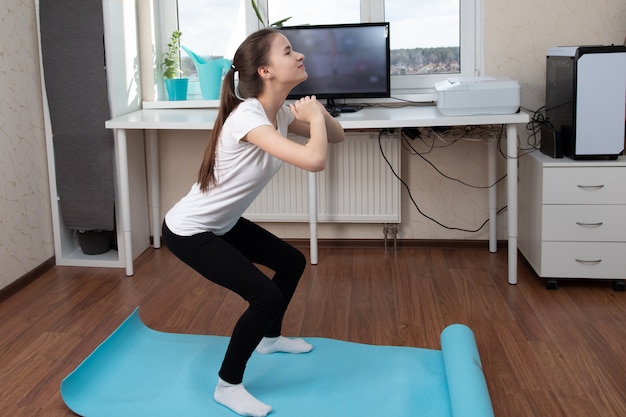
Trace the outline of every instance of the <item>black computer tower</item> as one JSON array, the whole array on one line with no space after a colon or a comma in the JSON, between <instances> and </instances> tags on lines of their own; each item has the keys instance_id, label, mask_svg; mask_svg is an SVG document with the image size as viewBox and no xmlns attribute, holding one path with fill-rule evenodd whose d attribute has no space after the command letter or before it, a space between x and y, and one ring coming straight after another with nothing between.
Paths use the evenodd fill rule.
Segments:
<instances>
[{"instance_id":1,"label":"black computer tower","mask_svg":"<svg viewBox=\"0 0 626 417\"><path fill-rule=\"evenodd\" d=\"M546 84L546 116L548 127L554 130L560 137L561 153L574 159L613 159L624 152L626 107L626 46L572 46L548 48L547 57ZM560 153L553 150L553 143L547 148L542 148L543 153L550 154Z\"/></svg>"}]
</instances>

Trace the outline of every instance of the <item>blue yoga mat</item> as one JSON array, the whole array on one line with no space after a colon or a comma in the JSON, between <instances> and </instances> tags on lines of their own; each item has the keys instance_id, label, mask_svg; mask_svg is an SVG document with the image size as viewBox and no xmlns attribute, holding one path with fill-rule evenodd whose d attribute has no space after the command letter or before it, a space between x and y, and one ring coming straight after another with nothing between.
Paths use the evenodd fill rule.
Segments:
<instances>
[{"instance_id":1,"label":"blue yoga mat","mask_svg":"<svg viewBox=\"0 0 626 417\"><path fill-rule=\"evenodd\" d=\"M441 335L442 351L422 348L368 345L323 338L306 338L315 348L307 354L281 354L261 355L254 353L248 364L243 383L250 393L273 408L271 417L346 417L355 416L414 417L493 417L493 412L473 333L465 325L455 324L445 328ZM237 414L214 402L212 397L220 365L228 343L228 337L168 333L152 330L142 323L137 309L61 383L61 395L67 406L78 415L88 417L184 417L233 417Z\"/></svg>"}]
</instances>

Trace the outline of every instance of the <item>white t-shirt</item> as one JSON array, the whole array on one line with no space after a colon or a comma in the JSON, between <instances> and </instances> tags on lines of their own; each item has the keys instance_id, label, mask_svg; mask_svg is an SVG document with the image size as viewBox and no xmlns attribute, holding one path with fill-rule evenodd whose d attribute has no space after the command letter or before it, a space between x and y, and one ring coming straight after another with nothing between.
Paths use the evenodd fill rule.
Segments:
<instances>
[{"instance_id":1,"label":"white t-shirt","mask_svg":"<svg viewBox=\"0 0 626 417\"><path fill-rule=\"evenodd\" d=\"M253 144L242 140L248 132L261 125L272 125L259 101L253 98L245 100L230 114L223 126L217 145L215 165L216 185L210 187L207 192L201 192L198 182L194 184L188 194L172 207L165 216L165 221L169 229L174 233L181 236L189 236L208 231L221 235L229 231L284 163ZM278 132L286 137L288 126L295 118L286 105L279 110L277 117Z\"/></svg>"}]
</instances>

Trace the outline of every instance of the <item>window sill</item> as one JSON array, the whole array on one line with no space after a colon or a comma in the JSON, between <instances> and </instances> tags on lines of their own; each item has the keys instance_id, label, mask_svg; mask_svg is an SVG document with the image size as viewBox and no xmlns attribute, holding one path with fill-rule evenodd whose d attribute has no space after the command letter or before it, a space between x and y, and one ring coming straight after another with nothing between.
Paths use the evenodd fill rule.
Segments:
<instances>
[{"instance_id":1,"label":"window sill","mask_svg":"<svg viewBox=\"0 0 626 417\"><path fill-rule=\"evenodd\" d=\"M219 108L219 100L179 100L175 101L156 101L150 102L144 101L142 105L144 109L176 109L199 108Z\"/></svg>"}]
</instances>

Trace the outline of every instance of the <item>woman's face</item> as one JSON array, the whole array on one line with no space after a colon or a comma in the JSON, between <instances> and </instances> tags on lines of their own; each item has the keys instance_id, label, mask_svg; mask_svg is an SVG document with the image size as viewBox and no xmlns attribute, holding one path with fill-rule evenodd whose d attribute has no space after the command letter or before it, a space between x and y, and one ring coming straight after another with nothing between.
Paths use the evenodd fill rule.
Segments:
<instances>
[{"instance_id":1,"label":"woman's face","mask_svg":"<svg viewBox=\"0 0 626 417\"><path fill-rule=\"evenodd\" d=\"M268 68L274 80L290 85L291 88L303 81L307 79L307 74L303 64L304 58L303 54L293 50L289 41L283 34L275 34L269 53L269 60L270 64Z\"/></svg>"}]
</instances>

